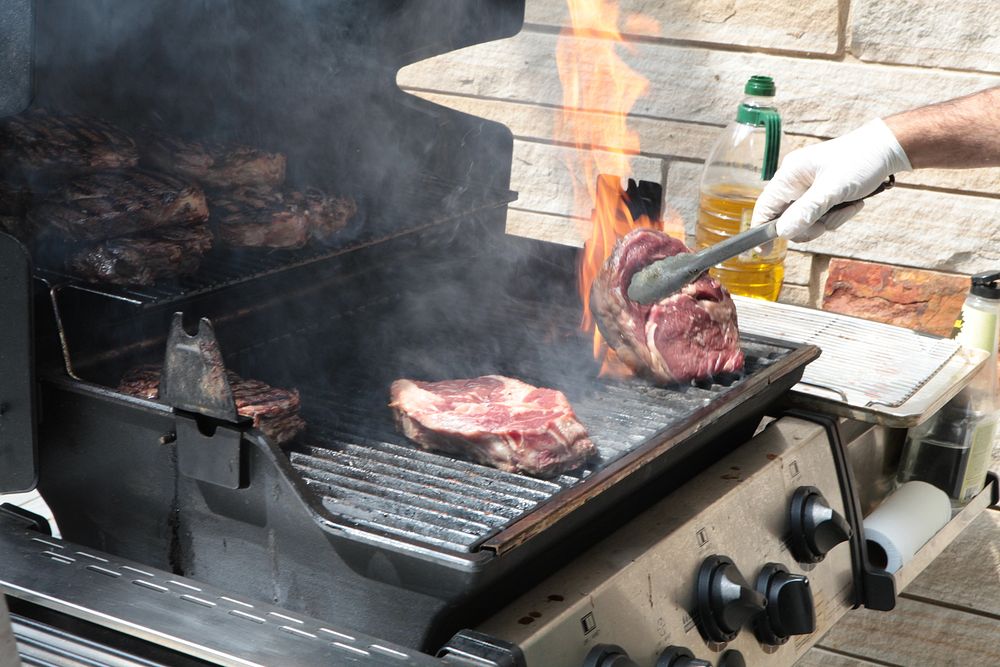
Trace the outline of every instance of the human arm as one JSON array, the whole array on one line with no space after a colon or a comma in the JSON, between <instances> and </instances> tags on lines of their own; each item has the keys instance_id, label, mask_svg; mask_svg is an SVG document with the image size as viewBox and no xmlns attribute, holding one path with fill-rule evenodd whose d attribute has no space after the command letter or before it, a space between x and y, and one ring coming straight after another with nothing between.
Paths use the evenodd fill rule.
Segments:
<instances>
[{"instance_id":1,"label":"human arm","mask_svg":"<svg viewBox=\"0 0 1000 667\"><path fill-rule=\"evenodd\" d=\"M780 236L801 242L811 240L828 230L836 229L864 207L861 202L828 214L831 206L866 196L891 174L918 168L956 168L1000 165L1000 91L998 87L961 98L901 113L882 120L876 119L841 137L791 152L757 200L752 224L760 224L780 216L777 228Z\"/></svg>"}]
</instances>

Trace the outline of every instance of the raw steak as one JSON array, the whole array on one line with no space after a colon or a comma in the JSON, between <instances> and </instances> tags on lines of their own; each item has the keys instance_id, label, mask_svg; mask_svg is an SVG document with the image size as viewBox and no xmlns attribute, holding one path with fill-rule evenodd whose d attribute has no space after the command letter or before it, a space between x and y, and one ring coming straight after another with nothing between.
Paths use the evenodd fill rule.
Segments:
<instances>
[{"instance_id":1,"label":"raw steak","mask_svg":"<svg viewBox=\"0 0 1000 667\"><path fill-rule=\"evenodd\" d=\"M274 153L243 145L187 140L156 130L146 128L140 132L140 150L143 163L164 171L175 173L211 188L229 188L243 186L260 186L275 187L284 183L286 168L286 156L280 153Z\"/></svg>"},{"instance_id":2,"label":"raw steak","mask_svg":"<svg viewBox=\"0 0 1000 667\"><path fill-rule=\"evenodd\" d=\"M212 235L204 223L191 226L159 228L148 234L110 239L77 251L71 255L67 263L71 273L93 282L127 285L152 285L159 279L191 274L197 271L203 255L212 247Z\"/></svg>"},{"instance_id":3,"label":"raw steak","mask_svg":"<svg viewBox=\"0 0 1000 667\"><path fill-rule=\"evenodd\" d=\"M0 166L7 178L20 181L33 181L38 178L50 178L54 176L135 167L138 162L138 153L134 141L125 133L108 122L95 118L51 113L44 109L33 109L18 115L0 120Z\"/></svg>"},{"instance_id":4,"label":"raw steak","mask_svg":"<svg viewBox=\"0 0 1000 667\"><path fill-rule=\"evenodd\" d=\"M681 383L743 369L744 358L740 345L735 305L726 289L717 281L706 274L677 293L651 305L643 305L628 299L627 290L633 274L653 261L689 251L683 243L661 232L648 229L636 229L620 239L592 286L591 309L602 335L621 360L635 372L659 383Z\"/></svg>"},{"instance_id":5,"label":"raw steak","mask_svg":"<svg viewBox=\"0 0 1000 667\"><path fill-rule=\"evenodd\" d=\"M304 430L306 423L299 417L300 399L298 391L274 388L261 381L244 379L228 370L227 376L237 409L238 414L252 419L253 425L277 444L286 443ZM157 400L162 365L144 365L132 369L123 376L118 388L119 392L151 400Z\"/></svg>"},{"instance_id":6,"label":"raw steak","mask_svg":"<svg viewBox=\"0 0 1000 667\"><path fill-rule=\"evenodd\" d=\"M28 211L29 222L38 233L61 238L68 241L94 241L146 232L159 227L204 222L208 217L208 209L203 191L198 186L169 175L141 170L126 170L91 174L79 177L53 192L41 203Z\"/></svg>"},{"instance_id":7,"label":"raw steak","mask_svg":"<svg viewBox=\"0 0 1000 667\"><path fill-rule=\"evenodd\" d=\"M520 472L539 477L552 477L581 466L597 452L584 427L577 419L566 397L560 391L535 387L515 379L496 374L470 379L424 382L405 379L396 380L391 387L391 404L399 427L404 434L425 449L461 455L508 472Z\"/></svg>"},{"instance_id":8,"label":"raw steak","mask_svg":"<svg viewBox=\"0 0 1000 667\"><path fill-rule=\"evenodd\" d=\"M305 206L279 191L260 188L244 187L233 190L212 193L210 199L214 229L218 238L227 245L239 247L300 248L307 242L310 234L310 219Z\"/></svg>"}]
</instances>

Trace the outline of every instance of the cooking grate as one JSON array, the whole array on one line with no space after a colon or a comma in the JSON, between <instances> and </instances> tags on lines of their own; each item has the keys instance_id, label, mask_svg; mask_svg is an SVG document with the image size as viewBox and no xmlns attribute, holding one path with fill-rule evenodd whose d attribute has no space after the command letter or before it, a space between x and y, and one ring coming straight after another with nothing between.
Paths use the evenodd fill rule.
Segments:
<instances>
[{"instance_id":1,"label":"cooking grate","mask_svg":"<svg viewBox=\"0 0 1000 667\"><path fill-rule=\"evenodd\" d=\"M595 379L587 340L564 323L575 323L578 313L552 309L542 311L513 301L496 308L485 323L495 319L492 341L466 337L464 347L455 347L452 340L436 340L419 347L405 344L384 351L377 372L365 377L343 369L341 386L319 388L299 385L308 432L289 452L291 462L328 511L357 525L458 552L474 551L490 537L624 456L655 440L667 430L738 391L744 382L788 354L791 349L769 341L745 337L743 344L748 359L744 374L726 379L724 384L667 388L652 387L641 380ZM565 392L599 451L599 458L580 471L544 481L420 450L397 432L388 407L388 377L442 378L428 376L420 360L439 356L447 358L453 369L462 368L453 377L498 372ZM540 347L518 343L517 336L552 341ZM494 358L504 359L503 368L481 360L490 358L487 348L492 348ZM496 358L497 336L511 338L498 343L504 352ZM554 322L561 322L562 334L551 335ZM515 332L503 323L518 322Z\"/></svg>"},{"instance_id":2,"label":"cooking grate","mask_svg":"<svg viewBox=\"0 0 1000 667\"><path fill-rule=\"evenodd\" d=\"M822 350L822 355L806 367L801 383L833 392L850 405L899 407L934 376L958 351L960 345L956 341L918 333L908 329L823 311L735 296L741 331L791 341L816 345Z\"/></svg>"},{"instance_id":3,"label":"cooking grate","mask_svg":"<svg viewBox=\"0 0 1000 667\"><path fill-rule=\"evenodd\" d=\"M366 216L363 206L346 228L324 243L312 241L306 247L295 250L240 249L216 248L205 256L196 274L143 287L133 287L91 284L50 266L40 266L35 273L54 288L54 293L77 290L144 307L168 304L255 279L341 255L402 236L423 232L440 224L490 208L504 205L516 199L516 194L507 190L477 190L470 192L468 188L425 176L415 188L394 193L394 208L407 213L400 219L394 215L388 220L377 220L371 215ZM424 215L413 216L412 211L422 211Z\"/></svg>"}]
</instances>

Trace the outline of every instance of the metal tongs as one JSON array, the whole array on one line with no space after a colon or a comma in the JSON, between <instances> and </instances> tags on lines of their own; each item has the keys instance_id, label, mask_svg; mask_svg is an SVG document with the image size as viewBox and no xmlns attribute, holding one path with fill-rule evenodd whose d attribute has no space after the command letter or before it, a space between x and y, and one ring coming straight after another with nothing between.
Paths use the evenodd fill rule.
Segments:
<instances>
[{"instance_id":1,"label":"metal tongs","mask_svg":"<svg viewBox=\"0 0 1000 667\"><path fill-rule=\"evenodd\" d=\"M778 218L774 218L766 223L735 235L726 240L695 253L683 253L655 261L633 275L628 290L629 299L644 304L654 303L679 290L685 285L697 279L708 269L754 248L765 244L777 238L776 222ZM833 206L828 212L842 209L894 187L895 177L891 175L872 192L861 199L848 201Z\"/></svg>"}]
</instances>

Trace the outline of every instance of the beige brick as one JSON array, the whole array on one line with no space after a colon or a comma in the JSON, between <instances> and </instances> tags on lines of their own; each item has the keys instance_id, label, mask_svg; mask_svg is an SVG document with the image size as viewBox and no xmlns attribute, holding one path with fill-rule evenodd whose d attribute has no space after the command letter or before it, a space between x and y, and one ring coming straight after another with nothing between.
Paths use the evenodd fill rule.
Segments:
<instances>
[{"instance_id":1,"label":"beige brick","mask_svg":"<svg viewBox=\"0 0 1000 667\"><path fill-rule=\"evenodd\" d=\"M1000 73L1000 4L994 0L922 0L918 3L877 0L855 0L852 4L852 30L851 51L863 60L916 65L924 67L942 67Z\"/></svg>"},{"instance_id":2,"label":"beige brick","mask_svg":"<svg viewBox=\"0 0 1000 667\"><path fill-rule=\"evenodd\" d=\"M623 0L620 4L623 33L647 38L654 37L826 54L836 53L838 46L838 0L816 0L798 3L776 3L769 0ZM560 27L569 24L567 5L563 0L527 0L525 22ZM627 25L623 18L630 14L640 14L654 19L659 24L657 29L646 22L637 22Z\"/></svg>"},{"instance_id":3,"label":"beige brick","mask_svg":"<svg viewBox=\"0 0 1000 667\"><path fill-rule=\"evenodd\" d=\"M519 209L511 207L508 211L506 230L508 234L558 243L564 245L583 247L584 238L589 234L590 221L557 216Z\"/></svg>"},{"instance_id":4,"label":"beige brick","mask_svg":"<svg viewBox=\"0 0 1000 667\"><path fill-rule=\"evenodd\" d=\"M741 97L745 78L754 73L769 74L776 78L779 94L777 101L790 132L820 136L834 136L858 126L870 118L971 92L1000 83L998 76L789 57L769 54L732 52L657 43L636 43L630 52L622 51L632 66L650 80L649 93L638 101L632 113L647 117L720 124L729 122ZM557 106L562 103L561 87L554 62L556 34L523 31L512 38L466 48L404 68L398 75L399 84L413 88Z\"/></svg>"},{"instance_id":5,"label":"beige brick","mask_svg":"<svg viewBox=\"0 0 1000 667\"><path fill-rule=\"evenodd\" d=\"M810 284L812 271L812 254L793 250L789 250L786 257L784 283L789 284L807 286Z\"/></svg>"},{"instance_id":6,"label":"beige brick","mask_svg":"<svg viewBox=\"0 0 1000 667\"><path fill-rule=\"evenodd\" d=\"M804 286L792 284L786 278L779 295L778 302L801 306L810 307L814 305L810 294L810 290L808 286Z\"/></svg>"},{"instance_id":7,"label":"beige brick","mask_svg":"<svg viewBox=\"0 0 1000 667\"><path fill-rule=\"evenodd\" d=\"M511 173L511 188L519 193L516 205L520 208L557 215L589 217L592 205L588 198L582 174L577 168L576 158L579 152L572 148L519 140L515 140ZM632 178L662 182L662 165L659 159L637 156L632 161ZM578 193L583 198L574 204L574 180L578 182Z\"/></svg>"},{"instance_id":8,"label":"beige brick","mask_svg":"<svg viewBox=\"0 0 1000 667\"><path fill-rule=\"evenodd\" d=\"M697 219L699 200L699 183L703 167L701 163L669 162L667 169L667 176L664 188L664 196L665 208L673 210L683 219L686 233L690 239L694 236L695 226Z\"/></svg>"},{"instance_id":9,"label":"beige brick","mask_svg":"<svg viewBox=\"0 0 1000 667\"><path fill-rule=\"evenodd\" d=\"M867 202L864 210L837 231L828 233L807 244L791 244L794 250L881 262L897 265L961 273L975 273L1000 267L1000 203L996 199L966 195L933 192L907 188L898 188Z\"/></svg>"}]
</instances>

